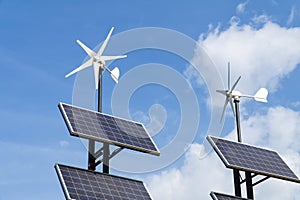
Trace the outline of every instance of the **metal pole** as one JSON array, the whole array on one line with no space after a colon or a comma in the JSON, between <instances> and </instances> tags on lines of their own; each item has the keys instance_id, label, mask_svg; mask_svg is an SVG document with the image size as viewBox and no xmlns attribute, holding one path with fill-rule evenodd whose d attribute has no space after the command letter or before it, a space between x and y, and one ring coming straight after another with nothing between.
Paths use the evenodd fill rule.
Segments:
<instances>
[{"instance_id":1,"label":"metal pole","mask_svg":"<svg viewBox=\"0 0 300 200\"><path fill-rule=\"evenodd\" d=\"M233 169L234 182L235 196L240 197L241 197L241 190L240 177L239 170Z\"/></svg>"},{"instance_id":2,"label":"metal pole","mask_svg":"<svg viewBox=\"0 0 300 200\"><path fill-rule=\"evenodd\" d=\"M251 173L249 172L245 172L246 180L247 196L248 199L254 199L254 196L253 187Z\"/></svg>"},{"instance_id":3,"label":"metal pole","mask_svg":"<svg viewBox=\"0 0 300 200\"><path fill-rule=\"evenodd\" d=\"M241 132L240 123L239 106L239 102L240 102L238 98L236 98L234 99L235 107L236 120L237 130L237 134L238 142L242 142ZM245 172L246 184L247 194L247 198L250 199L254 199L253 187L251 173L249 172ZM236 171L238 172L234 172L234 182L236 191L236 195L237 197L237 193L241 195L240 192L241 191L240 182L238 183L239 185L238 187L236 181L239 180L236 176L239 176L239 173L237 169Z\"/></svg>"},{"instance_id":4,"label":"metal pole","mask_svg":"<svg viewBox=\"0 0 300 200\"><path fill-rule=\"evenodd\" d=\"M110 153L109 144L105 143L103 143L103 173L105 173L109 174L109 157ZM98 112L102 112L102 74L103 70L100 66L99 73L98 90Z\"/></svg>"},{"instance_id":5,"label":"metal pole","mask_svg":"<svg viewBox=\"0 0 300 200\"><path fill-rule=\"evenodd\" d=\"M104 150L103 159L103 173L105 173L109 174L109 157L110 153L109 144L105 143L103 143L103 152Z\"/></svg>"},{"instance_id":6,"label":"metal pole","mask_svg":"<svg viewBox=\"0 0 300 200\"><path fill-rule=\"evenodd\" d=\"M89 140L89 144L88 159L88 169L94 171L95 171L96 168L95 161L96 160L94 156L95 148L95 141L90 139Z\"/></svg>"},{"instance_id":7,"label":"metal pole","mask_svg":"<svg viewBox=\"0 0 300 200\"><path fill-rule=\"evenodd\" d=\"M234 98L235 107L236 121L237 130L237 134L238 142L242 142L241 135L240 123L239 112L239 99ZM235 196L241 197L241 190L240 175L239 170L234 169L233 172L234 180Z\"/></svg>"},{"instance_id":8,"label":"metal pole","mask_svg":"<svg viewBox=\"0 0 300 200\"><path fill-rule=\"evenodd\" d=\"M236 98L234 99L235 107L236 120L237 132L237 136L238 142L242 143L240 142L242 142L241 133L240 122L239 107L239 102L240 102L238 98Z\"/></svg>"},{"instance_id":9,"label":"metal pole","mask_svg":"<svg viewBox=\"0 0 300 200\"><path fill-rule=\"evenodd\" d=\"M96 170L96 158L94 154L95 154L95 141L90 139L89 140L89 145L88 162L88 169L94 171ZM103 71L101 67L100 66L98 77L99 77L98 84L98 103L97 101L98 108L98 112L102 112L102 71ZM105 150L103 150L104 152L105 154ZM104 147L103 149L105 149Z\"/></svg>"}]
</instances>

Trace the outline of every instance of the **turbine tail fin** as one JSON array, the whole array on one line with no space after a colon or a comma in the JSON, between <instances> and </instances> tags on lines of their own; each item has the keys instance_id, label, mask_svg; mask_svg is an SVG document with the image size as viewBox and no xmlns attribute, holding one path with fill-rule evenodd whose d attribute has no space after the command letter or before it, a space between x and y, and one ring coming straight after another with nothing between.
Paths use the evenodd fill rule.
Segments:
<instances>
[{"instance_id":1,"label":"turbine tail fin","mask_svg":"<svg viewBox=\"0 0 300 200\"><path fill-rule=\"evenodd\" d=\"M257 93L254 95L254 99L257 101L263 102L267 103L268 90L266 88L263 88L259 89Z\"/></svg>"}]
</instances>

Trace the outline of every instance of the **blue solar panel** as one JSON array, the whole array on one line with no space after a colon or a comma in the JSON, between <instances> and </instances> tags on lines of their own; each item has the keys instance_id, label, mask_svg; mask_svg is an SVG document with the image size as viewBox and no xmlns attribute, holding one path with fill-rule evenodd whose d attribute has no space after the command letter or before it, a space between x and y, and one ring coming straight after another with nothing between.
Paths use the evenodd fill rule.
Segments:
<instances>
[{"instance_id":1,"label":"blue solar panel","mask_svg":"<svg viewBox=\"0 0 300 200\"><path fill-rule=\"evenodd\" d=\"M71 135L84 138L91 139L97 141L115 145L155 155L159 155L161 154L148 133L143 124L115 117L109 115L63 103L59 103L59 107L62 114L64 118Z\"/></svg>"},{"instance_id":2,"label":"blue solar panel","mask_svg":"<svg viewBox=\"0 0 300 200\"><path fill-rule=\"evenodd\" d=\"M277 152L270 150L253 146L231 141L219 138L208 136L207 138L210 143L225 165L228 168L246 171L253 173L267 176L281 179L295 182L300 183L300 181L298 178L282 159Z\"/></svg>"},{"instance_id":3,"label":"blue solar panel","mask_svg":"<svg viewBox=\"0 0 300 200\"><path fill-rule=\"evenodd\" d=\"M225 194L218 193L214 192L211 192L210 195L211 196L213 200L251 200L249 199L243 198L229 195Z\"/></svg>"},{"instance_id":4,"label":"blue solar panel","mask_svg":"<svg viewBox=\"0 0 300 200\"><path fill-rule=\"evenodd\" d=\"M67 200L75 199L73 200L150 200L152 199L147 189L142 181L135 180L116 176L101 173L77 168L58 164L56 164L55 167L57 173L62 187Z\"/></svg>"}]
</instances>

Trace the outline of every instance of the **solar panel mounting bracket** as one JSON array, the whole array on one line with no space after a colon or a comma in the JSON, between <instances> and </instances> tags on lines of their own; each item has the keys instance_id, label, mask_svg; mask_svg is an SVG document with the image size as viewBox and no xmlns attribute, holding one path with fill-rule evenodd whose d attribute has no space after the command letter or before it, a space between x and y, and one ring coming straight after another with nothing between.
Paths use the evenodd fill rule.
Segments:
<instances>
[{"instance_id":1,"label":"solar panel mounting bracket","mask_svg":"<svg viewBox=\"0 0 300 200\"><path fill-rule=\"evenodd\" d=\"M251 185L253 186L258 185L260 183L261 183L266 180L270 178L269 176L264 176L266 177L262 178ZM241 176L241 180L240 184L242 184L246 182L246 179L243 179ZM252 175L251 176L252 179L257 176L258 176L260 175L255 173Z\"/></svg>"},{"instance_id":2,"label":"solar panel mounting bracket","mask_svg":"<svg viewBox=\"0 0 300 200\"><path fill-rule=\"evenodd\" d=\"M109 159L110 159L112 158L124 149L123 147L120 147L116 149L109 155ZM103 147L99 149L95 154L100 154L98 158L97 156L98 159L102 154L103 156ZM95 166L97 166L103 162L103 158L101 159L97 161L96 160Z\"/></svg>"},{"instance_id":3,"label":"solar panel mounting bracket","mask_svg":"<svg viewBox=\"0 0 300 200\"><path fill-rule=\"evenodd\" d=\"M92 155L96 158L94 159L97 159L103 155L103 147L102 147Z\"/></svg>"},{"instance_id":4,"label":"solar panel mounting bracket","mask_svg":"<svg viewBox=\"0 0 300 200\"><path fill-rule=\"evenodd\" d=\"M252 186L255 186L259 184L260 183L261 183L266 180L270 178L269 176L265 176L265 177L259 180L252 184Z\"/></svg>"}]
</instances>

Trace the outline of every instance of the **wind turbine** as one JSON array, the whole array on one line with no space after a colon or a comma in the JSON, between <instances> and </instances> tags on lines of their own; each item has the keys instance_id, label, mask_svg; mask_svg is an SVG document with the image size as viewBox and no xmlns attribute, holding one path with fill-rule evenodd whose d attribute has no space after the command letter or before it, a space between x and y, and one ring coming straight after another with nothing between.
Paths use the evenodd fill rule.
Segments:
<instances>
[{"instance_id":1,"label":"wind turbine","mask_svg":"<svg viewBox=\"0 0 300 200\"><path fill-rule=\"evenodd\" d=\"M96 89L98 89L99 75L101 71L107 70L111 75L111 76L116 83L118 83L118 80L120 73L119 69L116 67L112 70L109 69L105 64L106 60L107 61L124 58L128 56L124 55L114 56L104 56L102 55L106 47L109 40L114 29L114 27L112 27L102 45L97 53L92 50L89 48L79 40L76 41L90 57L87 61L77 68L65 76L66 78L90 66L93 66L94 70L94 75L95 85Z\"/></svg>"},{"instance_id":2,"label":"wind turbine","mask_svg":"<svg viewBox=\"0 0 300 200\"><path fill-rule=\"evenodd\" d=\"M126 55L112 56L103 56L103 53L107 45L113 31L115 27L112 27L103 43L97 53L92 50L80 41L78 39L77 42L90 57L87 61L77 68L65 76L66 78L92 65L94 69L94 73L95 87L98 92L98 112L102 112L102 73L104 70L108 71L115 82L118 83L118 80L120 73L119 69L116 66L112 71L106 66L105 62L108 61L127 57ZM88 165L88 170L96 170L96 159L94 155L96 154L95 149L95 141L90 139L89 140ZM103 149L103 173L109 173L109 159L110 153L109 144L103 142L103 147L99 150Z\"/></svg>"},{"instance_id":3,"label":"wind turbine","mask_svg":"<svg viewBox=\"0 0 300 200\"><path fill-rule=\"evenodd\" d=\"M226 90L218 90L216 91L226 96L225 102L222 113L221 119L220 121L224 120L223 119L227 104L230 102L231 108L234 114L236 119L237 131L237 136L238 142L242 143L240 124L239 106L240 98L243 97L252 98L256 100L256 101L265 102L266 104L267 100L268 90L265 88L260 88L256 94L254 95L246 95L241 93L241 92L234 90L241 78L241 76L238 77L238 78L231 88L230 90L230 86L231 84L230 81L230 63L228 63L228 89ZM241 188L240 175L239 170L235 169L233 171L234 180L235 196L241 197ZM250 172L245 172L246 182L247 196L249 199L253 199L254 197L253 191L252 176ZM233 105L232 100L234 101L235 105L235 110ZM244 155L239 155L242 156Z\"/></svg>"},{"instance_id":4,"label":"wind turbine","mask_svg":"<svg viewBox=\"0 0 300 200\"><path fill-rule=\"evenodd\" d=\"M234 109L233 103L232 100L237 101L242 97L252 98L256 100L257 101L267 103L267 99L268 91L266 88L261 88L257 91L255 95L250 95L242 94L240 91L234 90L241 78L241 76L239 76L235 83L234 83L232 87L229 85L231 85L230 63L228 63L228 89L226 90L215 90L218 92L226 96L221 118L220 122L221 121L223 120L227 104L230 103L231 108L233 112L233 114L237 114Z\"/></svg>"}]
</instances>

